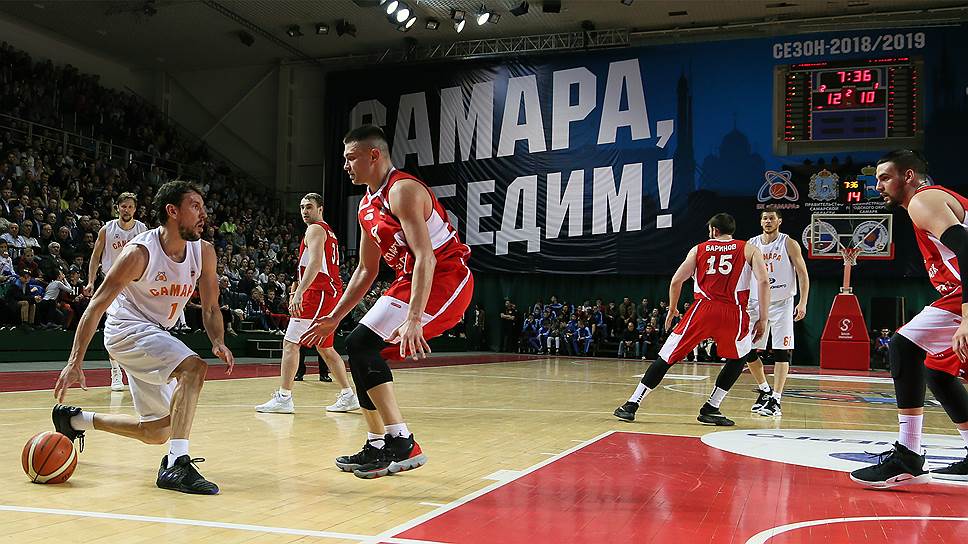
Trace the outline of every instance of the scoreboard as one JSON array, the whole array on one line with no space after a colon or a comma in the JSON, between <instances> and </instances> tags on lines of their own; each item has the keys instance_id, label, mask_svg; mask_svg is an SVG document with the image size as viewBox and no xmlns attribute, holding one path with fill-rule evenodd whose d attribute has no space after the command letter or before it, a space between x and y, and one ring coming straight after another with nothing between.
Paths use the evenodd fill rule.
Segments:
<instances>
[{"instance_id":1,"label":"scoreboard","mask_svg":"<svg viewBox=\"0 0 968 544\"><path fill-rule=\"evenodd\" d=\"M804 154L886 149L902 147L919 148L923 134L921 78L922 64L910 58L902 57L839 62L820 62L778 66L775 71L774 108L775 129L774 150L777 155Z\"/></svg>"}]
</instances>

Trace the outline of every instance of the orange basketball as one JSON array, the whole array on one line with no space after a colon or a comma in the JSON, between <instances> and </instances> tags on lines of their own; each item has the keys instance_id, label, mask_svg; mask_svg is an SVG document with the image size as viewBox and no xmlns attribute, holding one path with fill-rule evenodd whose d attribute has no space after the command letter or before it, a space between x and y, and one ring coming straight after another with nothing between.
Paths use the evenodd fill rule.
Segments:
<instances>
[{"instance_id":1,"label":"orange basketball","mask_svg":"<svg viewBox=\"0 0 968 544\"><path fill-rule=\"evenodd\" d=\"M72 442L63 434L52 431L46 431L37 434L27 441L22 454L22 465L25 472L33 483L47 483L51 484L66 482L74 472L77 462L77 453Z\"/></svg>"},{"instance_id":2,"label":"orange basketball","mask_svg":"<svg viewBox=\"0 0 968 544\"><path fill-rule=\"evenodd\" d=\"M772 183L769 188L770 195L774 198L781 198L785 196L787 192L787 188L785 184L781 183Z\"/></svg>"}]
</instances>

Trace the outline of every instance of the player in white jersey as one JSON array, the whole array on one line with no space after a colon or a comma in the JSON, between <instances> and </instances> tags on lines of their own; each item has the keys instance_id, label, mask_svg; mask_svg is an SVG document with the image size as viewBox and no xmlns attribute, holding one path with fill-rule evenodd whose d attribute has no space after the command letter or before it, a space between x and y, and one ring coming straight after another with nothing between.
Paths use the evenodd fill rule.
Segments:
<instances>
[{"instance_id":1,"label":"player in white jersey","mask_svg":"<svg viewBox=\"0 0 968 544\"><path fill-rule=\"evenodd\" d=\"M94 290L98 267L106 275L126 244L136 236L148 230L147 226L134 218L137 208L137 197L134 193L126 192L119 195L116 204L118 219L111 220L100 229L89 263L88 282L84 288L84 294L90 298ZM111 391L124 391L122 371L116 360L108 356L111 364Z\"/></svg>"},{"instance_id":2,"label":"player in white jersey","mask_svg":"<svg viewBox=\"0 0 968 544\"><path fill-rule=\"evenodd\" d=\"M107 312L104 336L105 347L127 372L134 407L139 417L83 411L79 408L57 404L51 413L55 429L73 441L79 438L82 452L84 431L95 429L139 440L148 444L169 444L169 453L162 458L156 482L157 487L193 494L218 494L218 486L204 479L193 465L201 460L189 457L189 438L199 396L207 371L205 361L166 330L172 326L192 295L197 283L200 294L204 327L211 341L213 354L226 363L226 373L231 373L234 363L233 355L224 343L222 317L218 302L219 293L215 250L209 242L200 239L205 226L206 214L201 190L184 180L165 183L156 194L153 205L161 226L143 233L130 241L112 266L80 320L69 359L55 384L54 397L62 403L69 387L76 383L87 389L82 366L85 353L103 314Z\"/></svg>"},{"instance_id":3,"label":"player in white jersey","mask_svg":"<svg viewBox=\"0 0 968 544\"><path fill-rule=\"evenodd\" d=\"M758 386L759 394L750 411L766 416L781 416L781 400L794 347L794 322L805 318L809 290L809 279L801 249L797 241L779 231L782 221L781 211L772 206L767 206L760 214L762 233L750 239L749 243L760 249L768 270L771 296L767 330L753 346L747 360L748 367ZM767 347L768 338L772 338L771 345L774 356L774 387L770 387L767 381L760 355ZM751 293L748 310L753 321L758 320L759 312L755 293ZM799 284L800 302L794 306L794 296L798 293L797 284Z\"/></svg>"}]
</instances>

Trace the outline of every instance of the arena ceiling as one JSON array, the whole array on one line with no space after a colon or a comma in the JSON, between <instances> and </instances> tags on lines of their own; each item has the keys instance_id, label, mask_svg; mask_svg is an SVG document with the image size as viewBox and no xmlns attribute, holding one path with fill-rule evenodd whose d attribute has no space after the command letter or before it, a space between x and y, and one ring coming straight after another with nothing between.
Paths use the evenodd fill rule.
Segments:
<instances>
[{"instance_id":1,"label":"arena ceiling","mask_svg":"<svg viewBox=\"0 0 968 544\"><path fill-rule=\"evenodd\" d=\"M175 71L273 63L281 61L313 58L325 63L351 56L405 48L409 39L420 45L446 44L458 41L576 31L583 29L629 29L633 42L690 40L711 34L768 35L842 29L956 23L968 19L968 3L964 0L748 0L736 1L714 0L530 0L528 12L518 17L509 11L522 3L518 0L409 0L419 19L407 33L398 32L381 12L377 0L7 0L0 2L0 11L25 25L40 28L137 69ZM498 22L479 25L469 20L461 35L455 32L450 10L463 9L471 19L482 5L500 16ZM337 23L342 20L355 27L355 35L337 33ZM545 13L543 4L560 4L560 13ZM437 31L424 28L428 18L440 22ZM321 23L328 26L328 34L317 34L314 27ZM286 31L296 24L303 35L292 37ZM253 39L248 46L239 35L244 31Z\"/></svg>"}]
</instances>

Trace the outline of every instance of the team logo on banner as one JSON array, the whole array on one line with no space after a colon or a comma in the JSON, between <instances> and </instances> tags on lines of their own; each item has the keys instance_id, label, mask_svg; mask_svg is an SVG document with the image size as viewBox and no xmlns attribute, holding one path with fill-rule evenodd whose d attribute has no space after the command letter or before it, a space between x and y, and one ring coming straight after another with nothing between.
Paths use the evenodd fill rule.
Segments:
<instances>
[{"instance_id":1,"label":"team logo on banner","mask_svg":"<svg viewBox=\"0 0 968 544\"><path fill-rule=\"evenodd\" d=\"M876 188L877 180L875 176L876 168L869 165L861 168L861 174L856 177L857 181L863 185L864 195L865 199L870 200L876 200L884 198Z\"/></svg>"},{"instance_id":2,"label":"team logo on banner","mask_svg":"<svg viewBox=\"0 0 968 544\"><path fill-rule=\"evenodd\" d=\"M837 244L839 240L839 235L835 228L829 223L822 221L815 221L817 232L815 236L812 236L811 225L807 225L802 234L802 240L803 246L809 249L815 242L815 247L812 248L812 254L817 255L831 253L837 249Z\"/></svg>"},{"instance_id":3,"label":"team logo on banner","mask_svg":"<svg viewBox=\"0 0 968 544\"><path fill-rule=\"evenodd\" d=\"M766 202L772 199L781 200L786 200L796 202L799 198L799 194L795 185L792 181L792 173L789 171L779 171L767 170L764 175L765 181L761 186L757 195L758 202Z\"/></svg>"},{"instance_id":4,"label":"team logo on banner","mask_svg":"<svg viewBox=\"0 0 968 544\"><path fill-rule=\"evenodd\" d=\"M824 169L811 176L810 180L808 196L812 199L820 201L831 201L836 199L838 195L839 180L839 176L825 169Z\"/></svg>"},{"instance_id":5,"label":"team logo on banner","mask_svg":"<svg viewBox=\"0 0 968 544\"><path fill-rule=\"evenodd\" d=\"M889 238L889 232L886 226L882 222L873 220L863 222L855 229L852 235L852 240L855 247L862 247L864 252L878 252L882 251L887 247Z\"/></svg>"}]
</instances>

